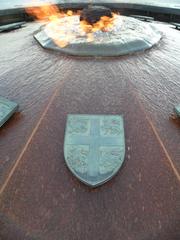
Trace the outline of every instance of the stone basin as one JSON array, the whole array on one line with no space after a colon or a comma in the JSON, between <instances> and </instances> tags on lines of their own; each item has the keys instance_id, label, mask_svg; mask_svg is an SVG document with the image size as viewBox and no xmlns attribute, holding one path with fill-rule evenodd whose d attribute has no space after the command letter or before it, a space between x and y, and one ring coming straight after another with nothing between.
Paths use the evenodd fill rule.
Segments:
<instances>
[{"instance_id":1,"label":"stone basin","mask_svg":"<svg viewBox=\"0 0 180 240\"><path fill-rule=\"evenodd\" d=\"M114 22L114 26L106 32L99 31L92 33L93 41L89 41L85 32L81 28L80 23L79 16L64 17L55 23L50 23L45 26L38 31L34 36L43 48L51 49L72 55L85 56L118 56L122 55L129 54L139 51L143 51L152 47L160 41L162 34L160 30L152 23L145 23L134 18L123 16L116 15ZM53 36L53 38L61 40L65 36L67 36L70 35L69 44L65 47L61 47L55 43L51 36ZM62 38L62 32L59 31L60 27L64 31L64 35Z\"/></svg>"}]
</instances>

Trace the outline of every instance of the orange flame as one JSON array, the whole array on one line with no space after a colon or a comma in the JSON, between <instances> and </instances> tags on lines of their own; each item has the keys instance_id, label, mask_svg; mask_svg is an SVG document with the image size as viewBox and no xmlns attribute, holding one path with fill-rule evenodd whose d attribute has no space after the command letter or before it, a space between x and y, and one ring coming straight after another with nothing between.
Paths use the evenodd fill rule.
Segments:
<instances>
[{"instance_id":1,"label":"orange flame","mask_svg":"<svg viewBox=\"0 0 180 240\"><path fill-rule=\"evenodd\" d=\"M115 15L114 13L112 18L106 16L102 16L100 20L92 25L87 22L88 21L82 20L80 23L81 26L83 30L87 33L92 33L100 30L106 32L104 31L109 31L109 29L113 27L114 17L115 19Z\"/></svg>"},{"instance_id":2,"label":"orange flame","mask_svg":"<svg viewBox=\"0 0 180 240\"><path fill-rule=\"evenodd\" d=\"M68 32L68 29L65 29L64 26L61 26L58 21L61 18L66 17L70 17L76 15L80 15L80 11L76 12L76 13L70 10L66 12L62 11L55 5L44 5L40 7L30 7L26 9L26 12L30 15L41 21L46 21L51 24L46 25L49 37L53 39L56 44L61 47L64 47L68 45L70 41L76 37L70 32ZM87 37L87 41L90 42L94 41L93 34L95 32L100 30L103 31L107 31L113 26L113 22L115 17L115 14L113 14L113 18L110 18L106 16L101 17L99 21L92 25L85 21L81 21L80 24L81 28L86 36ZM71 23L72 18L67 18L67 21Z\"/></svg>"},{"instance_id":3,"label":"orange flame","mask_svg":"<svg viewBox=\"0 0 180 240\"><path fill-rule=\"evenodd\" d=\"M67 46L71 38L71 37L69 34L67 37L67 33L63 30L60 28L62 27L58 25L58 20L64 17L76 15L77 14L70 10L69 10L66 12L62 11L55 5L47 5L49 4L38 7L30 7L26 9L26 12L30 15L34 17L36 19L40 21L48 21L48 23L52 23L51 25L47 25L47 28L49 37L51 37L58 46L63 47ZM57 29L57 24L58 26L58 28ZM52 24L55 23L54 25Z\"/></svg>"},{"instance_id":4,"label":"orange flame","mask_svg":"<svg viewBox=\"0 0 180 240\"><path fill-rule=\"evenodd\" d=\"M69 15L73 14L72 11L68 11L66 15L63 11L60 11L58 7L55 5L42 5L44 6L36 7L30 7L26 9L26 12L30 15L34 17L38 20L42 20L53 21L60 18L67 16L71 16Z\"/></svg>"}]
</instances>

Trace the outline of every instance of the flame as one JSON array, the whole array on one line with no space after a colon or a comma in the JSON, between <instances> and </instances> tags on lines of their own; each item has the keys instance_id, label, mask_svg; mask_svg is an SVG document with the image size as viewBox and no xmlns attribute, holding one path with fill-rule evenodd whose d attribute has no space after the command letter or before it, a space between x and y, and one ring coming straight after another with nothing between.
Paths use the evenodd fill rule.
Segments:
<instances>
[{"instance_id":1,"label":"flame","mask_svg":"<svg viewBox=\"0 0 180 240\"><path fill-rule=\"evenodd\" d=\"M74 24L73 23L73 21L71 17L75 15L79 15L80 17L80 11L74 12L71 10L66 11L66 12L61 10L55 5L51 5L47 4L39 7L30 7L26 9L26 11L29 15L33 16L36 20L41 21L46 21L47 25L46 26L46 32L51 39L55 42L55 44L63 48L67 46L75 37L72 32L71 32L59 23L59 19L66 17L66 22ZM86 36L87 40L87 42L91 42L94 41L93 33L99 31L105 31L103 32L109 31L110 28L112 28L115 16L115 14L114 13L112 18L105 16L101 17L99 21L92 25L85 21L80 21L80 26L84 35Z\"/></svg>"},{"instance_id":2,"label":"flame","mask_svg":"<svg viewBox=\"0 0 180 240\"><path fill-rule=\"evenodd\" d=\"M115 14L114 13L112 18L106 16L102 16L99 21L95 23L92 25L87 22L88 21L82 20L80 23L82 29L87 33L91 33L99 31L103 31L104 32L109 31L109 29L113 27L113 23L115 18Z\"/></svg>"},{"instance_id":3,"label":"flame","mask_svg":"<svg viewBox=\"0 0 180 240\"><path fill-rule=\"evenodd\" d=\"M55 5L44 5L40 7L30 7L26 9L26 12L30 15L34 16L37 20L44 20L53 21L64 16L65 15L61 12L60 12L59 8Z\"/></svg>"},{"instance_id":4,"label":"flame","mask_svg":"<svg viewBox=\"0 0 180 240\"><path fill-rule=\"evenodd\" d=\"M41 21L46 21L52 24L48 24L47 27L47 33L49 37L53 39L56 44L61 47L66 47L71 39L73 37L69 34L67 35L66 31L61 29L61 26L59 26L58 21L61 18L76 15L77 13L72 12L74 11L69 10L66 12L62 11L55 5L51 5L47 4L39 7L30 7L26 9L26 11L29 15L33 16L36 20Z\"/></svg>"}]
</instances>

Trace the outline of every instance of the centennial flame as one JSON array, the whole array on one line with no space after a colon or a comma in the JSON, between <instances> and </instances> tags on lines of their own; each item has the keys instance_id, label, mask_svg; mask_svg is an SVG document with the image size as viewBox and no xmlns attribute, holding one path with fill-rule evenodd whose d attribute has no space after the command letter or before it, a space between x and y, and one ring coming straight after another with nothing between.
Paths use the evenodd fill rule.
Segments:
<instances>
[{"instance_id":1,"label":"centennial flame","mask_svg":"<svg viewBox=\"0 0 180 240\"><path fill-rule=\"evenodd\" d=\"M55 5L44 5L40 7L30 7L26 9L26 12L30 15L34 16L37 20L41 20L54 21L58 20L60 18L67 16L72 16L73 14L74 13L70 10L69 10L66 12L62 11Z\"/></svg>"},{"instance_id":2,"label":"centennial flame","mask_svg":"<svg viewBox=\"0 0 180 240\"><path fill-rule=\"evenodd\" d=\"M113 18L108 17L106 16L102 16L100 20L92 25L87 22L88 21L82 20L80 23L80 24L82 28L86 33L90 33L95 32L100 30L103 31L108 31L111 27L112 29L113 25L115 14L113 14Z\"/></svg>"},{"instance_id":3,"label":"centennial flame","mask_svg":"<svg viewBox=\"0 0 180 240\"><path fill-rule=\"evenodd\" d=\"M31 7L26 9L26 11L29 15L34 16L36 20L41 21L46 21L46 29L49 37L53 39L53 40L58 46L63 47L67 46L75 37L72 33L67 30L69 29L65 29L65 26L62 26L62 22L60 25L59 19L65 18L66 16L66 21L68 21L68 23L73 24L73 18L70 17L76 15L80 16L80 11L74 12L70 10L66 11L63 11L59 9L56 5L44 5L40 7ZM93 33L98 31L102 31L104 32L108 31L113 27L113 23L116 15L113 12L113 16L112 18L105 16L101 17L101 19L97 22L92 25L85 21L80 21L80 26L84 35L86 36L88 42L92 42L94 40L93 37Z\"/></svg>"}]
</instances>

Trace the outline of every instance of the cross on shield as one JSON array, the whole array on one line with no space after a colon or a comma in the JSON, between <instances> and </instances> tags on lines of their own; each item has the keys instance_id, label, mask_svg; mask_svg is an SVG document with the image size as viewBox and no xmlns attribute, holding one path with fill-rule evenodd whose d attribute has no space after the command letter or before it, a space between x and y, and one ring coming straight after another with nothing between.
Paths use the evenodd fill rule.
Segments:
<instances>
[{"instance_id":1,"label":"cross on shield","mask_svg":"<svg viewBox=\"0 0 180 240\"><path fill-rule=\"evenodd\" d=\"M123 120L122 116L114 115L68 115L65 136L64 148L64 152L65 160L67 165L71 171L79 180L88 185L92 187L98 186L106 182L112 178L117 172L121 166L124 160L125 152L124 128L123 124Z\"/></svg>"}]
</instances>

